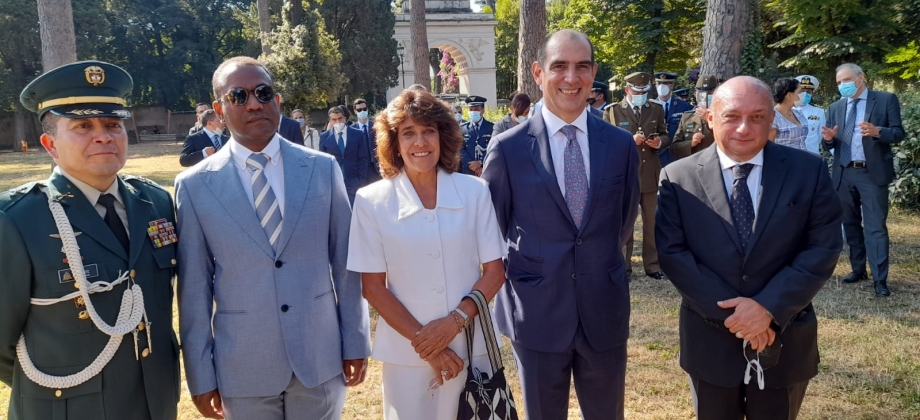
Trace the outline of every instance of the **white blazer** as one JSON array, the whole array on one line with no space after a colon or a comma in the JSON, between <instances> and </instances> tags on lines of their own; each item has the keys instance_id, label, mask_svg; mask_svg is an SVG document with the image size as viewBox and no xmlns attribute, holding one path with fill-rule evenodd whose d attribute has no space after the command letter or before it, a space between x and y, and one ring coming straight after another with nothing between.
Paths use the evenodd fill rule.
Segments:
<instances>
[{"instance_id":1,"label":"white blazer","mask_svg":"<svg viewBox=\"0 0 920 420\"><path fill-rule=\"evenodd\" d=\"M448 315L470 291L481 275L481 264L502 258L507 250L501 235L487 184L479 178L457 173L450 174L439 170L437 181L437 203L435 209L425 209L405 172L392 179L383 179L357 191L351 225L347 268L351 271L366 273L387 273L387 287L415 318L423 324ZM421 360L409 341L380 318L377 325L372 357L379 361L407 366L428 366L427 362ZM459 357L468 360L464 334L460 334L448 345ZM474 356L487 354L481 328L477 328L474 340Z\"/></svg>"}]
</instances>

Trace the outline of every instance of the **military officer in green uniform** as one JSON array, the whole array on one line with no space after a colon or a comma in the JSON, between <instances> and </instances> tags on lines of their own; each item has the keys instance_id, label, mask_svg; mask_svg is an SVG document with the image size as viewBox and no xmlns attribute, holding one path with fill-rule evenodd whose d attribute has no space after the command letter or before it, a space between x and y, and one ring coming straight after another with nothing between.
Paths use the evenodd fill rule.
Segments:
<instances>
[{"instance_id":1,"label":"military officer in green uniform","mask_svg":"<svg viewBox=\"0 0 920 420\"><path fill-rule=\"evenodd\" d=\"M686 157L705 149L714 143L714 137L706 119L706 113L714 91L719 86L719 79L712 75L700 75L696 85L696 94L697 108L683 113L676 132L673 137L673 142L670 147L671 154L674 159L678 159Z\"/></svg>"},{"instance_id":2,"label":"military officer in green uniform","mask_svg":"<svg viewBox=\"0 0 920 420\"><path fill-rule=\"evenodd\" d=\"M618 103L608 106L604 114L604 119L612 124L629 132L636 142L640 160L639 166L640 204L643 227L643 244L642 257L646 276L660 280L666 278L660 268L654 238L655 216L657 205L658 182L661 166L658 151L668 146L667 119L662 105L648 100L648 93L651 88L652 75L641 71L625 76L625 98ZM629 237L624 252L625 260L629 262L633 249L633 238Z\"/></svg>"},{"instance_id":3,"label":"military officer in green uniform","mask_svg":"<svg viewBox=\"0 0 920 420\"><path fill-rule=\"evenodd\" d=\"M19 98L26 108L39 114L43 129L41 143L57 165L48 179L19 186L0 195L0 381L12 387L8 416L9 420L175 420L180 388L178 343L172 326L173 281L177 263L174 209L168 192L147 179L117 174L125 164L127 140L123 119L130 116L123 97L132 90L132 77L122 69L105 62L89 61L67 64L43 74L27 86Z\"/></svg>"}]
</instances>

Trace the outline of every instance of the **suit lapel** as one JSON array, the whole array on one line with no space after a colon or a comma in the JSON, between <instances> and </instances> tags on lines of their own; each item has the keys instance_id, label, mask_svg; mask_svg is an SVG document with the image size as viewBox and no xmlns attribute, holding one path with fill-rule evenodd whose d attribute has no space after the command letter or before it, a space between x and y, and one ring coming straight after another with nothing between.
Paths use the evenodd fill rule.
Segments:
<instances>
[{"instance_id":1,"label":"suit lapel","mask_svg":"<svg viewBox=\"0 0 920 420\"><path fill-rule=\"evenodd\" d=\"M229 147L215 154L206 169L205 183L211 191L215 199L239 226L252 240L258 247L270 257L274 258L275 254L252 206L242 186Z\"/></svg>"},{"instance_id":2,"label":"suit lapel","mask_svg":"<svg viewBox=\"0 0 920 420\"><path fill-rule=\"evenodd\" d=\"M864 121L857 121L857 125L862 122L867 122L871 120L872 111L873 111L876 104L876 95L871 90L867 92L867 97L864 117ZM864 145L866 144L864 141Z\"/></svg>"},{"instance_id":3,"label":"suit lapel","mask_svg":"<svg viewBox=\"0 0 920 420\"><path fill-rule=\"evenodd\" d=\"M282 163L284 167L284 193L285 201L282 222L282 229L277 246L279 256L291 238L295 227L301 215L309 187L312 183L313 169L313 158L307 155L299 153L283 141L281 145Z\"/></svg>"},{"instance_id":4,"label":"suit lapel","mask_svg":"<svg viewBox=\"0 0 920 420\"><path fill-rule=\"evenodd\" d=\"M128 254L124 248L90 202L81 191L61 174L55 171L48 180L50 185L49 192L52 197L60 197L58 201L62 205L75 232L80 231L100 244L127 262Z\"/></svg>"},{"instance_id":5,"label":"suit lapel","mask_svg":"<svg viewBox=\"0 0 920 420\"><path fill-rule=\"evenodd\" d=\"M731 215L731 209L722 174L721 167L718 156L715 149L718 146L713 145L704 150L705 155L701 157L697 171L697 175L704 190L710 202L711 208L715 211L739 252L742 252L741 243Z\"/></svg>"},{"instance_id":6,"label":"suit lapel","mask_svg":"<svg viewBox=\"0 0 920 420\"><path fill-rule=\"evenodd\" d=\"M589 183L589 193L584 216L583 214L582 228L588 224L595 203L599 197L597 197L602 179L604 174L607 161L607 150L609 143L606 139L604 131L606 127L588 117L587 122L588 134L589 156L591 171Z\"/></svg>"},{"instance_id":7,"label":"suit lapel","mask_svg":"<svg viewBox=\"0 0 920 420\"><path fill-rule=\"evenodd\" d=\"M129 267L133 267L139 257L147 239L147 230L153 208L152 203L140 197L139 191L129 184L124 182L119 177L119 190L125 204L125 208L129 224L130 247L128 263Z\"/></svg>"},{"instance_id":8,"label":"suit lapel","mask_svg":"<svg viewBox=\"0 0 920 420\"><path fill-rule=\"evenodd\" d=\"M542 115L538 114L531 119L528 133L531 137L531 155L535 165L538 174L543 181L553 199L571 224L574 225L574 221L569 211L566 203L559 187L552 160L552 156L549 145L549 138Z\"/></svg>"},{"instance_id":9,"label":"suit lapel","mask_svg":"<svg viewBox=\"0 0 920 420\"><path fill-rule=\"evenodd\" d=\"M326 152L330 154L339 158L343 157L343 156L338 147L337 140L335 135L334 130L329 130L321 134L321 142L325 142Z\"/></svg>"},{"instance_id":10,"label":"suit lapel","mask_svg":"<svg viewBox=\"0 0 920 420\"><path fill-rule=\"evenodd\" d=\"M745 259L749 257L752 250L760 237L776 206L787 172L785 153L781 147L768 142L764 150L764 162L761 179L760 197L757 214L755 218L753 232L746 250Z\"/></svg>"}]
</instances>

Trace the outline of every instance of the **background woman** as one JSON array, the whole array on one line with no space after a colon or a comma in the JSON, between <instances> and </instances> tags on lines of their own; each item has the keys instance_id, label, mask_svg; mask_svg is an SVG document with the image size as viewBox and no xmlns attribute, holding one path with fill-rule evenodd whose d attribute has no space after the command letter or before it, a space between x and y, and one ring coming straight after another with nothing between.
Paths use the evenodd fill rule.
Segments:
<instances>
[{"instance_id":1,"label":"background woman","mask_svg":"<svg viewBox=\"0 0 920 420\"><path fill-rule=\"evenodd\" d=\"M299 109L295 109L291 114L291 118L295 120L300 124L301 132L303 136L305 146L314 150L318 150L319 144L319 134L316 129L310 126L310 122L305 112Z\"/></svg>"},{"instance_id":2,"label":"background woman","mask_svg":"<svg viewBox=\"0 0 920 420\"><path fill-rule=\"evenodd\" d=\"M475 288L491 300L504 283L503 258L505 251L488 188L481 179L457 173L463 139L449 107L428 92L412 89L401 92L376 119L377 152L384 179L359 190L355 200L349 242L348 270L362 273L363 294L380 315L374 342L373 357L383 363L383 399L385 420L412 419L453 420L457 417L458 399L466 380L464 364L470 362L461 328L477 314L476 306L466 295ZM472 364L484 372L490 371L481 328L476 328Z\"/></svg>"},{"instance_id":3,"label":"background woman","mask_svg":"<svg viewBox=\"0 0 920 420\"><path fill-rule=\"evenodd\" d=\"M510 106L510 114L506 116L500 121L494 125L492 137L494 137L503 132L527 120L530 109L531 99L526 93L518 93L512 98Z\"/></svg>"},{"instance_id":4,"label":"background woman","mask_svg":"<svg viewBox=\"0 0 920 420\"><path fill-rule=\"evenodd\" d=\"M807 121L804 115L798 110L793 108L796 102L800 102L804 95L801 91L798 80L792 79L779 79L774 84L773 88L775 116L772 129L769 135L770 140L780 144L806 151L805 141L808 133Z\"/></svg>"}]
</instances>

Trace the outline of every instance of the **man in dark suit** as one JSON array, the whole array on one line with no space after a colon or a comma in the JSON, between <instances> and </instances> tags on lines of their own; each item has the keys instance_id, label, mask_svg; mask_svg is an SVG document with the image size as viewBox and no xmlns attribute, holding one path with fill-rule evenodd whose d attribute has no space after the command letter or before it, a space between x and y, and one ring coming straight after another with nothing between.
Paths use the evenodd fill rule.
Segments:
<instances>
[{"instance_id":1,"label":"man in dark suit","mask_svg":"<svg viewBox=\"0 0 920 420\"><path fill-rule=\"evenodd\" d=\"M618 251L632 234L638 204L638 153L630 134L590 115L584 106L597 70L592 45L583 33L565 29L548 37L532 67L533 76L544 92L544 106L530 119L499 135L490 143L482 178L488 181L500 228L509 245L506 267L507 282L496 298L495 312L500 331L511 339L520 374L527 416L531 420L555 420L567 418L570 384L573 379L582 414L586 420L623 420L626 356L630 306L626 262Z\"/></svg>"},{"instance_id":2,"label":"man in dark suit","mask_svg":"<svg viewBox=\"0 0 920 420\"><path fill-rule=\"evenodd\" d=\"M678 75L674 73L664 72L654 72L657 93L659 98L653 100L663 107L668 129L668 133L669 137L672 141L676 141L675 134L677 132L679 123L684 112L691 111L694 107L686 102L678 99L673 94L675 85ZM671 155L670 148L664 147L659 150L659 158L662 168L676 159Z\"/></svg>"},{"instance_id":3,"label":"man in dark suit","mask_svg":"<svg viewBox=\"0 0 920 420\"><path fill-rule=\"evenodd\" d=\"M281 119L277 132L285 139L295 144L304 145L304 141L299 122L282 114Z\"/></svg>"},{"instance_id":4,"label":"man in dark suit","mask_svg":"<svg viewBox=\"0 0 920 420\"><path fill-rule=\"evenodd\" d=\"M879 296L890 296L887 284L889 269L889 239L887 226L888 204L888 186L894 178L893 154L890 145L901 142L905 135L901 119L899 99L891 93L868 90L865 75L859 66L847 62L836 69L836 79L842 98L831 105L828 112L827 127L822 129L823 145L825 149L834 149L834 163L832 171L833 186L837 191L844 210L843 223L845 236L850 249L849 256L852 272L842 279L846 283L854 283L868 278L866 271L867 255L874 282L875 293Z\"/></svg>"},{"instance_id":5,"label":"man in dark suit","mask_svg":"<svg viewBox=\"0 0 920 420\"><path fill-rule=\"evenodd\" d=\"M346 119L340 106L330 108L328 112L329 120L332 128L322 133L320 137L320 151L333 155L341 167L347 192L352 204L357 190L366 184L367 171L370 160L366 137L362 131L345 125Z\"/></svg>"},{"instance_id":6,"label":"man in dark suit","mask_svg":"<svg viewBox=\"0 0 920 420\"><path fill-rule=\"evenodd\" d=\"M367 102L363 98L359 98L354 101L354 109L357 120L351 127L362 131L365 135L367 140L366 143L369 155L366 184L369 184L382 179L379 172L379 163L376 152L377 143L376 140L376 132L374 128L374 121L370 120L368 106Z\"/></svg>"},{"instance_id":7,"label":"man in dark suit","mask_svg":"<svg viewBox=\"0 0 920 420\"><path fill-rule=\"evenodd\" d=\"M188 136L185 140L184 146L180 154L180 164L184 167L189 167L196 164L205 158L212 155L224 145L230 139L223 132L223 126L216 112L209 108L202 113L201 119L204 124L203 128L194 134Z\"/></svg>"},{"instance_id":8,"label":"man in dark suit","mask_svg":"<svg viewBox=\"0 0 920 420\"><path fill-rule=\"evenodd\" d=\"M190 136L202 130L204 126L201 121L201 117L204 111L211 109L209 104L199 103L196 107L196 121L194 126L189 129L187 136Z\"/></svg>"},{"instance_id":9,"label":"man in dark suit","mask_svg":"<svg viewBox=\"0 0 920 420\"><path fill-rule=\"evenodd\" d=\"M680 311L680 365L689 375L698 420L795 420L809 381L818 371L817 319L811 301L832 274L842 246L840 231L841 209L823 161L815 155L768 142L774 114L770 88L756 78L741 76L729 80L716 90L708 118L715 134L716 146L671 164L662 171L656 231L661 266L682 296Z\"/></svg>"},{"instance_id":10,"label":"man in dark suit","mask_svg":"<svg viewBox=\"0 0 920 420\"><path fill-rule=\"evenodd\" d=\"M663 108L658 103L647 101L647 95L651 87L651 74L636 72L625 77L625 96L622 101L607 108L604 119L618 127L626 130L632 135L639 152L639 183L641 191L640 203L643 226L643 237L642 258L645 274L653 279L660 280L666 278L660 269L654 237L655 210L657 203L658 181L661 168L658 151L667 147L669 143L666 120ZM627 263L629 262L633 252L633 238L631 234L623 250ZM631 274L631 265L628 264L627 272Z\"/></svg>"},{"instance_id":11,"label":"man in dark suit","mask_svg":"<svg viewBox=\"0 0 920 420\"><path fill-rule=\"evenodd\" d=\"M469 115L470 121L461 125L461 130L463 135L464 141L463 149L461 151L461 162L460 169L462 173L480 176L482 172L484 156L494 129L493 123L487 120L483 117L484 105L486 98L479 96L470 96L465 100L468 105Z\"/></svg>"},{"instance_id":12,"label":"man in dark suit","mask_svg":"<svg viewBox=\"0 0 920 420\"><path fill-rule=\"evenodd\" d=\"M599 118L603 118L603 112L607 104L606 100L607 92L609 88L608 84L598 81L594 81L592 85L591 94L588 99L588 111L595 116Z\"/></svg>"},{"instance_id":13,"label":"man in dark suit","mask_svg":"<svg viewBox=\"0 0 920 420\"><path fill-rule=\"evenodd\" d=\"M127 160L128 136L123 121L130 117L123 98L132 91L132 77L119 67L98 60L71 63L43 73L23 90L20 100L26 109L37 113L42 125L41 143L57 165L46 180L33 182L0 194L0 382L10 387L8 420L54 419L58 420L99 419L176 420L180 389L179 347L173 328L173 287L177 266L174 206L168 191L144 178L118 174Z\"/></svg>"}]
</instances>

